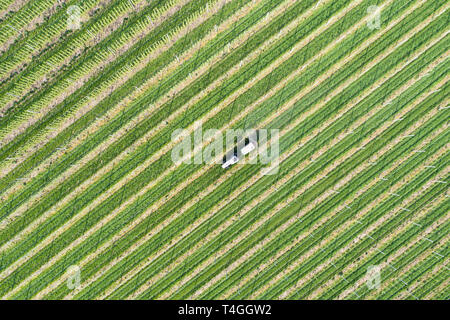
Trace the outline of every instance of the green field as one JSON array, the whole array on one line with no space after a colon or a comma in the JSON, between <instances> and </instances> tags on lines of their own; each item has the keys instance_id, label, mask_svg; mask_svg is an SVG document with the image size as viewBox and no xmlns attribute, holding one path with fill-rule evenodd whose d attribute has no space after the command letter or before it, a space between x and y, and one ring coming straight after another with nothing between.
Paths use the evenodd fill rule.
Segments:
<instances>
[{"instance_id":1,"label":"green field","mask_svg":"<svg viewBox=\"0 0 450 320\"><path fill-rule=\"evenodd\" d=\"M449 88L450 52L449 4L443 0L94 0L42 0L28 1L0 0L0 298L10 299L449 299L450 293L448 260L450 207L448 183L450 176ZM177 129L186 130L193 159L224 142L227 130L267 130L271 153L279 146L276 170L266 174L269 166L258 153L264 145L246 157L257 159L254 164L241 160L225 170L219 163L195 162L177 163L172 159L180 141L173 138ZM213 129L219 138L204 136L202 141L195 140L200 122L204 133ZM220 161L229 150L222 148L212 154Z\"/></svg>"}]
</instances>

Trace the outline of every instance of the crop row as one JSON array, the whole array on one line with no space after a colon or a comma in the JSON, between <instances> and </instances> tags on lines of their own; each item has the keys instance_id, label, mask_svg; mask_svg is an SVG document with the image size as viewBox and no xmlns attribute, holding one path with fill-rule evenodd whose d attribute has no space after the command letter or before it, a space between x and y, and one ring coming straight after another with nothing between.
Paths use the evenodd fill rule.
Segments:
<instances>
[{"instance_id":1,"label":"crop row","mask_svg":"<svg viewBox=\"0 0 450 320\"><path fill-rule=\"evenodd\" d=\"M70 167L80 156L87 153L90 149L94 147L90 139L82 148L75 149L72 153L66 155L67 160L69 160L67 164L59 170L53 166L59 165L61 168L61 163L55 163L55 165L48 168L46 175L41 174L37 179L37 184L34 180L25 191L25 196L29 196L39 190L50 180L61 173L63 169ZM45 148L37 157L32 158L26 163L28 168L32 165L34 161L38 162L43 160L48 156L48 152L55 149L62 140L63 139L55 139L48 144L49 148ZM72 134L78 133L76 131L81 130L81 121L74 124L77 125L66 129L63 136L60 138L68 138ZM12 202L4 202L8 205L10 210L16 208L19 204L23 202L24 198L23 199L24 193L16 196L16 201ZM86 121L91 121L95 120L96 111L100 110L92 110L86 118L82 118ZM161 67L161 59L157 59L154 63L150 63L149 67L153 67L156 70ZM23 173L24 170L20 170L20 172L10 176L5 177L5 182L10 181L19 174ZM172 52L171 50L170 55L163 57L166 58L171 57ZM101 107L105 107L106 103L102 103ZM114 125L118 125L117 121L115 121ZM108 98L106 102L111 102ZM10 206L15 204L18 204L13 207ZM108 132L111 134L114 130ZM103 137L107 137L107 135L103 135ZM19 169L27 169L22 167ZM82 152L75 152L80 151Z\"/></svg>"},{"instance_id":2,"label":"crop row","mask_svg":"<svg viewBox=\"0 0 450 320\"><path fill-rule=\"evenodd\" d=\"M144 155L145 157L145 154ZM119 167L119 169L120 169L120 168Z\"/></svg>"},{"instance_id":3,"label":"crop row","mask_svg":"<svg viewBox=\"0 0 450 320\"><path fill-rule=\"evenodd\" d=\"M339 270L346 263L355 259L360 256L374 244L372 239L381 239L386 236L402 223L406 219L412 215L412 211L414 208L418 209L427 204L427 202L443 192L444 188L440 185L436 185L427 190L427 191L424 195L405 208L409 210L409 211L400 210L396 215L389 219L387 223L374 231L371 235L371 237L366 237L360 241L357 245L342 258L334 263L338 267L332 266L327 268L315 278L315 285L320 285L324 280L329 278ZM370 224L376 219L382 216L379 214L385 211L383 209L388 209L392 207L393 203L401 204L400 200L412 194L416 186L422 185L434 176L428 172L425 172L418 176L417 183L411 184L399 190L400 197L393 197L382 203L375 210L369 218L365 219L366 221L361 221L362 225L366 222ZM306 285L297 290L297 291L288 298L292 299L299 297L307 296L312 289ZM341 243L337 243L336 246L339 247Z\"/></svg>"},{"instance_id":4,"label":"crop row","mask_svg":"<svg viewBox=\"0 0 450 320\"><path fill-rule=\"evenodd\" d=\"M183 221L184 223L189 224L190 221ZM299 162L297 161L296 161L297 163ZM254 212L253 214L255 214ZM181 220L180 222L182 222Z\"/></svg>"},{"instance_id":5,"label":"crop row","mask_svg":"<svg viewBox=\"0 0 450 320\"><path fill-rule=\"evenodd\" d=\"M362 186L375 177L383 170L383 167L374 167L367 171L357 179L352 180L346 188L340 189L339 193L322 205L319 206L306 217L301 219L295 231L300 232L298 228L302 227L304 228L308 226L308 221L315 223L311 219L319 216L321 212L326 212L333 209L341 201L352 196L360 186ZM369 203L375 199L389 188L389 185L381 181L364 194L359 197L352 202L350 209L346 209L333 219L327 222L324 226L317 230L317 235L322 235L331 234L333 228L337 228L346 221L351 221L359 211L363 209L359 207L354 208L356 203ZM310 261L321 262L324 257L328 257L333 251L335 247L334 243L329 243L321 252L310 259ZM305 253L309 249L309 245L315 245L317 240L314 236L312 236L301 243L301 245L298 249ZM388 153L380 163L389 163L388 159L392 160L395 156L399 154L398 151L404 150L409 144L396 147L395 154ZM416 162L409 162L407 166L401 167L401 170L410 171L415 167ZM268 297L270 292L283 292L280 286L284 283L280 281L279 285L272 288L267 294ZM399 180L395 175L391 174L387 176L392 183ZM301 265L308 270L312 270L312 266L308 266L307 261ZM285 254L284 259L287 259L293 252ZM283 268L281 257L278 263L280 263L280 268ZM252 282L255 284L260 279L256 279ZM295 256L290 260L295 262ZM276 269L271 273L276 275ZM244 294L245 290L240 292ZM348 197L345 192L349 193Z\"/></svg>"},{"instance_id":6,"label":"crop row","mask_svg":"<svg viewBox=\"0 0 450 320\"><path fill-rule=\"evenodd\" d=\"M440 250L436 250L436 245L446 237L448 238L448 235L450 224L449 220L435 229L427 238L428 240L423 240L414 246L398 259L393 264L397 270L390 269L383 273L383 281L386 281L390 277L394 277L394 279L401 279L410 285L418 278L426 272L431 272L431 268L440 260L448 254L448 245L444 244ZM403 286L394 281L393 285L389 286L386 290L377 294L377 297L383 299L390 299L399 293ZM410 271L405 274L402 269L414 262L415 259L424 252L428 252L432 259L425 259L413 267ZM448 212L449 206L449 202L447 201L437 208L437 211L444 215ZM438 252L441 256L437 255L432 252ZM363 291L367 294L370 293L365 290ZM434 279L438 281L443 279Z\"/></svg>"},{"instance_id":7,"label":"crop row","mask_svg":"<svg viewBox=\"0 0 450 320\"><path fill-rule=\"evenodd\" d=\"M42 15L46 11L53 7L57 2L56 0L39 0L35 1L31 1L25 4L22 8L14 14L0 22L0 30L2 31L0 34L0 46L4 46L10 38L13 38L14 36L18 36L24 27L35 19Z\"/></svg>"},{"instance_id":8,"label":"crop row","mask_svg":"<svg viewBox=\"0 0 450 320\"><path fill-rule=\"evenodd\" d=\"M427 85L436 84L445 74L449 64L440 64L432 73L437 77L421 79L382 114L377 114L356 130L359 133L344 139L283 186L280 190L222 232L210 244L201 246L167 274L161 272L232 215L231 212L243 208L246 198L239 197L152 261L145 261L167 244L171 243L183 229L192 225L216 203L220 197L238 189L262 166L251 166L238 171L224 181L227 175L217 167L199 171L200 167L183 165L171 172L172 164L169 153L164 151L170 145L170 132L177 127L187 127L201 117L208 119L204 125L206 129L225 125L230 122L249 127L276 113L276 106L288 105L296 94L342 59L371 34L377 31L359 30L306 69L306 75L288 77L291 73L327 45L326 44L366 15L366 0L235 99L231 105L223 104L225 98L246 88L250 79L346 5L342 3L324 4L317 13L273 46L274 49L260 56L258 61L251 62L225 82L225 85L207 95L147 141L141 139L152 129L143 125L153 122L153 127L165 120L162 110L167 110L166 117L203 88L195 88L195 84L184 90L169 103L162 106L151 121L143 121L94 160L110 163L137 138L144 143L118 162L115 170L103 176L98 181L90 183L88 179L102 168L99 165L87 166L95 169L80 175L91 184L87 190L78 192L75 175L44 197L3 231L7 240L30 229L30 236L23 240L19 236L17 246L4 251L1 259L2 266L9 267L13 272L5 278L0 289L4 293L26 280L27 286L14 290L14 297L30 298L63 274L68 265L76 263L136 220L142 222L114 243L109 253L96 257L83 269L84 276L96 275L108 263L119 257L118 263L82 291L76 297L92 298L121 283L120 279L126 273L124 284L110 298L122 297L159 298L163 293L171 297L189 297L222 269L220 267L239 259L272 230L291 218L299 204L312 203L325 189L364 163L375 151L390 142L394 136L414 123L414 119L435 114L435 111L429 112L430 106L440 103L448 89L445 84L440 93L431 95L411 111L411 106L402 120L368 145L371 149L358 152L349 158L340 160L345 154L350 154L363 139L374 134L382 122L379 121L404 113L402 109L426 91ZM313 130L330 117L338 115L339 110L358 95L362 87L368 87L430 40L443 36L438 31L445 25L445 15L440 16L378 64L361 74L360 78L324 104L324 114L313 113L281 139L282 151L290 149L298 137L303 138L307 125ZM442 5L428 2L371 46L278 116L271 127L288 128L293 119L300 119L302 112L325 99L330 91L342 83ZM399 88L402 77L408 79L445 52L446 36L387 83L392 86L381 94L383 86L282 163L282 171L285 175L312 152L301 154L305 150L315 151L326 146L337 132L345 131L349 124L364 116L364 109L375 105ZM252 236L224 254L212 265L203 267L202 261L215 252L218 253L235 237L243 233L250 224L265 216L273 206L284 201L293 191L324 172L327 165L334 163L339 167L286 208L273 215ZM399 155L426 138L426 134L442 126L442 117L433 116L424 131L395 149ZM121 255L145 235L154 229L175 211L184 213L137 248L137 251L129 255ZM228 61L232 66L255 48L237 50L212 69L216 74ZM370 177L366 171L374 175L380 171L379 165L364 171L351 181L354 194ZM211 187L211 181L224 180L219 187L196 204L187 207L189 198ZM274 33L300 13L289 11L262 31L273 30ZM264 92L267 92L283 79L289 79L285 86L262 101L261 108L250 108ZM95 231L82 245L73 246L74 241L93 229L103 219L114 213L108 223ZM277 251L279 243L258 253L260 259L242 264L250 270L270 256L259 255ZM156 86L147 92L150 94L130 105L137 110L153 94L152 100L162 96ZM261 188L262 181L278 181L279 177L265 177L249 190L251 200L258 194L250 192ZM63 283L47 297L63 297L69 293ZM285 278L265 297L292 284L292 278ZM437 186L420 199L420 205L443 190ZM401 220L395 219L376 231L386 234ZM318 276L322 282L337 271L327 267ZM178 186L183 188L180 195L171 196L165 205L160 202ZM287 243L294 237L292 226L280 236ZM396 2L390 8L393 17L405 8ZM138 275L131 278L127 275L143 262L145 266ZM22 188L31 192L16 203L16 208L37 191L27 187ZM261 43L267 33L260 32L248 42ZM154 207L157 213L140 220L142 212ZM25 252L32 252L33 260L17 263ZM59 252L65 252L61 259L54 264L47 264ZM56 214L47 215L53 205L63 206ZM195 185L189 188L182 185L199 175ZM119 192L103 197L106 190L115 190L124 181ZM72 202L61 201L71 191L76 198ZM436 148L445 141L443 134L432 145ZM196 269L200 272L192 277L186 277L186 271ZM388 206L380 206L374 215L382 216L382 210L389 210ZM160 273L152 288L145 283ZM211 73L199 79L204 81L204 89L209 82ZM360 251L367 250L366 241L355 247ZM247 272L234 272L235 279L241 279ZM339 238L343 243L350 241L346 233ZM318 254L309 260L311 268L317 261ZM302 294L310 294L310 288L300 287ZM306 11L310 4L295 4ZM103 140L90 137L98 146ZM118 129L124 126L122 113ZM149 160L159 156L149 168ZM338 204L327 202L331 210ZM123 212L115 213L126 202ZM219 111L211 113L219 102ZM421 176L418 178L421 184L427 181ZM113 146L121 148L114 155ZM13 214L11 206L3 208ZM395 152L387 152L395 160ZM312 223L303 232L311 231ZM182 286L175 293L176 283ZM51 244L47 240L56 236ZM341 266L342 258L336 257ZM149 181L157 181L153 187ZM391 158L382 158L387 163ZM263 212L254 212L263 207ZM303 31L305 25L311 29ZM130 119L135 116L129 112Z\"/></svg>"},{"instance_id":9,"label":"crop row","mask_svg":"<svg viewBox=\"0 0 450 320\"><path fill-rule=\"evenodd\" d=\"M309 122L312 124L314 124L314 122L312 121Z\"/></svg>"},{"instance_id":10,"label":"crop row","mask_svg":"<svg viewBox=\"0 0 450 320\"><path fill-rule=\"evenodd\" d=\"M0 99L2 106L10 106L15 102L20 104L26 100L26 94L33 94L30 91L35 84L39 84L41 87L46 88L39 81L49 75L54 71L66 64L77 54L82 54L77 50L85 48L85 44L93 39L98 32L105 33L109 25L115 22L116 20L129 14L133 9L129 1L122 0L118 2L108 10L86 25L86 27L75 33L64 41L58 44L55 49L47 52L31 63L21 73L14 76L5 83L0 90ZM17 114L23 114L24 109L29 109L23 107L13 112L7 112L5 118L10 121L17 118ZM119 33L110 34L110 38L116 38L127 33ZM2 122L0 128L4 131L4 125ZM99 51L102 52L108 48L106 47ZM91 54L96 52L91 50Z\"/></svg>"},{"instance_id":11,"label":"crop row","mask_svg":"<svg viewBox=\"0 0 450 320\"><path fill-rule=\"evenodd\" d=\"M427 282L413 290L412 294L420 299L436 299L444 300L445 294L448 294L449 269L445 261L440 261L436 264L436 259L442 258L444 256L448 253L448 244L446 247L444 246L443 250L435 252L431 255L427 257L427 260L431 260L430 262L434 265L427 268L427 266L425 265L421 267L425 270L424 275L428 276ZM417 282L423 283L422 277ZM437 268L439 269L436 271L430 269ZM428 273L431 272L431 275Z\"/></svg>"},{"instance_id":12,"label":"crop row","mask_svg":"<svg viewBox=\"0 0 450 320\"><path fill-rule=\"evenodd\" d=\"M189 3L179 10L174 4L179 2L184 3L189 0L165 1L160 6L150 5L132 17L133 23L126 23L111 33L105 31L118 19L123 19L134 11L129 1L123 0L117 3L118 8L113 7L105 13L98 17L98 21L89 25L68 42L61 43L56 52L51 51L40 58L45 59L38 64L38 59L19 75L18 79L12 79L0 90L0 101L6 106L28 93L32 94L30 98L24 97L15 112L7 113L0 125L3 140L14 129L19 132L16 127L30 119L30 112L38 112L43 113L41 117L34 116L33 123L48 114L42 111L48 109L57 98L68 90L78 89L80 81L85 87L89 85L89 81L83 80L87 77L92 80L97 78L90 76L99 72L103 67L103 72L110 70L112 64L108 62L115 59L116 52L126 50L128 46L132 46L132 50L127 51L129 57L131 52L148 50L148 47L154 47L173 29L191 16L191 14L202 7L206 1L202 0L195 4ZM59 70L55 77L45 85L40 85L42 89L35 94L31 93L32 87L55 70ZM108 35L104 40L91 47L89 51L85 53L81 52L88 41L92 41L98 32ZM70 64L72 58L78 54L78 58ZM66 69L62 68L66 63L71 65ZM147 35L138 41L137 36ZM171 18L164 21L166 15ZM151 27L154 20L156 27ZM175 21L182 16L181 21ZM147 15L151 18L147 20Z\"/></svg>"}]
</instances>

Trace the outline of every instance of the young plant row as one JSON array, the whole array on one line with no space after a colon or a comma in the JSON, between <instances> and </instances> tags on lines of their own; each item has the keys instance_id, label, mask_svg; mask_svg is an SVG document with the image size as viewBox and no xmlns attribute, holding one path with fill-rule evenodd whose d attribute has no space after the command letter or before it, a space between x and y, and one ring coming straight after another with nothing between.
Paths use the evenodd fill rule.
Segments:
<instances>
[{"instance_id":1,"label":"young plant row","mask_svg":"<svg viewBox=\"0 0 450 320\"><path fill-rule=\"evenodd\" d=\"M401 210L383 225L370 234L372 236L363 239L349 252L344 257L339 260L335 261L336 269L334 265L327 268L316 278L319 285L334 275L341 268L350 261L357 259L373 245L373 239L382 239L394 230L399 227L404 220L412 216L414 208L419 209L432 199L445 191L442 185L436 185L431 188L418 199L414 201L411 205L407 206L408 211ZM371 216L360 222L364 225L366 221L370 225L375 219L379 219L384 211L393 207L395 203L401 204L401 200L408 196L411 196L416 189L414 187L423 185L429 181L434 175L426 171L418 176L417 183L409 184L400 190L401 197L393 197L382 203L375 209ZM304 285L288 298L293 299L300 297L308 296L312 288ZM364 228L359 225L354 228ZM341 243L337 243L336 246L339 247Z\"/></svg>"},{"instance_id":2,"label":"young plant row","mask_svg":"<svg viewBox=\"0 0 450 320\"><path fill-rule=\"evenodd\" d=\"M393 284L375 296L378 298L383 299L391 299L396 296L399 292L404 290L403 286L398 283L395 279L401 279L407 283L412 284L423 275L428 272L432 272L433 267L439 264L448 253L448 243L443 245L441 249L436 250L436 245L446 237L448 237L449 232L450 222L448 221L437 227L431 234L427 236L427 240L422 240L400 257L393 264L398 271L390 269L381 274L384 282L393 276L394 280ZM416 258L428 250L428 257L421 261L410 270L406 274L400 271L404 268L413 263ZM442 282L443 279L438 277L432 277L422 288L423 292L426 292L426 288ZM445 215L449 208L449 202L447 201L435 209L442 214L440 215ZM365 295L371 293L364 290Z\"/></svg>"},{"instance_id":3,"label":"young plant row","mask_svg":"<svg viewBox=\"0 0 450 320\"><path fill-rule=\"evenodd\" d=\"M36 60L15 78L11 79L0 89L0 100L2 105L11 105L14 101L18 104L14 112L7 113L0 125L2 137L30 117L30 111L38 111L51 104L54 99L85 77L99 72L98 68L105 65L109 60L114 60L116 51L123 50L128 45L132 45L134 49L138 48L136 44L136 35L148 33L146 37L137 42L142 45L148 37L157 35L157 39L150 40L150 45L154 45L175 27L175 15L161 24L154 31L151 27L151 20L146 18L148 14L152 20L161 20L161 16L170 9L175 1L168 0L163 2L160 6L150 5L138 13L134 13L129 22L122 25L111 33L106 32L111 25L130 15L134 10L129 1L122 0L117 3L118 8L112 7L90 24L68 41L61 42L56 49L41 56L42 61ZM109 36L87 50L86 44L94 39L97 34L105 33ZM190 10L201 8L205 1L201 0L194 9L189 4L183 8L189 11L183 11L186 17L190 17ZM32 87L48 77L52 80L40 84L40 89L37 93L32 92ZM63 68L65 64L69 64L68 68ZM166 28L165 32L160 29ZM54 73L54 77L49 76Z\"/></svg>"},{"instance_id":4,"label":"young plant row","mask_svg":"<svg viewBox=\"0 0 450 320\"><path fill-rule=\"evenodd\" d=\"M300 232L298 227L313 227L316 220L313 219L323 213L329 212L346 199L350 199L356 193L359 188L382 172L385 168L381 165L377 168L373 167L367 170L362 174L355 178L345 187L340 189L340 193L336 195L316 208L304 218L299 221L299 226L294 230ZM321 227L315 232L318 234L327 235L347 221L351 221L359 211L359 206L357 209L345 210ZM364 199L363 203L369 203L388 190L389 185L381 181L371 188L363 195ZM416 144L415 143L398 146L391 152L384 156L380 163L389 165L396 158L406 150L411 149ZM236 272L229 275L230 279L216 288L211 290L200 297L214 297L223 293L219 290L224 290L232 284L231 280L231 276L235 277L235 281L242 277L242 271L236 270ZM330 254L328 250L334 250L336 247L330 242L326 247L310 259L310 261L321 263L323 258ZM307 252L311 246L315 246L318 242L313 235L300 243L298 249L302 252ZM263 278L258 277L253 280L253 285L248 284L246 288L250 288L266 277L270 280L270 276L277 274L285 265L281 263L282 257L278 261L280 270L274 269ZM279 282L277 286L272 287L270 291L267 292L267 296L277 296L274 292L281 293L284 288L280 287L283 283ZM419 163L411 161L407 165L398 169L406 173L414 169ZM396 175L392 174L387 176L392 183L401 179ZM313 270L306 261L302 266L308 270ZM284 256L283 259L287 259L294 252L292 251ZM361 203L361 198L353 200L353 203ZM242 295L247 291L241 290ZM261 255L266 254L262 250ZM294 257L289 261L295 261ZM270 257L270 253L266 256ZM351 208L355 207L352 204ZM243 265L246 268L250 267ZM256 260L256 257L252 262Z\"/></svg>"},{"instance_id":5,"label":"young plant row","mask_svg":"<svg viewBox=\"0 0 450 320\"><path fill-rule=\"evenodd\" d=\"M51 8L57 4L57 0L37 0L28 2L21 8L17 12L0 22L0 47L5 45L11 38L18 37L25 27L34 20L38 18Z\"/></svg>"}]
</instances>

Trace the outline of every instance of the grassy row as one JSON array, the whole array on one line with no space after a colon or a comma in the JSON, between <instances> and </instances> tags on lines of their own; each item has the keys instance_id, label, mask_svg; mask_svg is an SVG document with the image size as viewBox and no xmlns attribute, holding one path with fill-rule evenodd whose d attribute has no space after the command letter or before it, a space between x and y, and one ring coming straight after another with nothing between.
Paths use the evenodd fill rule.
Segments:
<instances>
[{"instance_id":1,"label":"grassy row","mask_svg":"<svg viewBox=\"0 0 450 320\"><path fill-rule=\"evenodd\" d=\"M251 217L256 216L259 214L255 212L251 214L249 214ZM258 192L249 192L250 194L254 194ZM224 240L222 237L221 242L225 241ZM297 163L300 161L294 161ZM288 188L291 190L294 188ZM187 223L189 223L189 221L184 222ZM180 249L177 249L177 253L179 250ZM257 211L260 212L260 210ZM216 214L215 218L217 216ZM305 154L307 154L306 152Z\"/></svg>"},{"instance_id":2,"label":"grassy row","mask_svg":"<svg viewBox=\"0 0 450 320\"><path fill-rule=\"evenodd\" d=\"M235 26L233 31L226 32L200 51L194 58L183 64L177 72L172 74L157 87L153 87L143 101L136 102L85 142L63 158L60 162L50 167L47 171L46 175L42 174L26 189L25 194L16 195L16 201L6 203L12 209L42 187L51 180L56 177L78 160L82 155L87 153L110 135L116 131L159 97L165 94L175 84L181 81L193 70L209 59L213 54L222 48L227 43L244 31L266 13L266 9L271 10L274 6L274 1L264 3L267 7L261 7L253 13L250 18ZM206 23L179 41L173 47L158 58L154 60L125 85L99 104L87 114L51 141L34 157L29 159L13 172L6 177L4 186L31 169L35 163L39 163L51 154L61 143L80 132L87 126L94 121L97 115L102 115L111 107L127 95L137 83L157 73L165 64L174 59L176 54L182 52L188 48L187 44L197 41L216 24L221 22L233 12L239 6L248 1L237 1L224 8L221 14L216 15ZM152 117L153 123L147 121L146 123L150 129L170 113L170 108L167 106L158 113L156 119ZM184 96L183 103L204 88L199 80L189 88L196 88ZM115 144L116 151L109 159L113 158L126 148L127 144ZM234 58L241 59L236 55Z\"/></svg>"},{"instance_id":3,"label":"grassy row","mask_svg":"<svg viewBox=\"0 0 450 320\"><path fill-rule=\"evenodd\" d=\"M68 168L112 133L120 128L121 124L119 121L124 113L112 121L108 127L109 131L104 130L91 138L82 145L77 147L73 152L66 154L62 160L49 167L46 173L42 173L32 181L22 193L14 195L13 199L5 202L5 206L1 212L3 217L16 208L27 199ZM55 139L49 142L38 155L29 159L20 167L6 177L4 186L11 183L16 178L32 168L36 162L39 163L47 158L51 152L55 150L59 144L82 131L85 127L94 121L99 111L103 113L107 111L107 106L111 107L111 99L107 99L84 117L65 130ZM174 58L174 50L169 50L165 55L149 63L149 68L153 68L152 73L159 71L170 59ZM210 22L218 22L217 16L215 21L211 21L198 30L193 36L196 41L212 27ZM129 91L137 82L133 81L126 86ZM181 40L177 46L178 50L181 46L187 44ZM141 79L148 74L148 71L152 69L146 69L147 72L139 75ZM122 98L126 95L123 90L118 90L120 95ZM116 155L126 147L123 147L114 154ZM78 177L78 181L84 181ZM243 2L239 0L237 4ZM234 5L232 9L237 9ZM133 108L136 114L136 108ZM116 94L115 98L119 97ZM226 13L231 14L231 12Z\"/></svg>"},{"instance_id":4,"label":"grassy row","mask_svg":"<svg viewBox=\"0 0 450 320\"><path fill-rule=\"evenodd\" d=\"M444 293L449 290L444 288L441 292L436 290L446 281L448 281L449 275L449 271L445 265L445 261L436 261L440 257L432 253L426 260L434 260L435 264L441 263L439 271L433 274L433 277L428 280L427 282L420 286L420 285L411 293L420 299L425 299L431 293L437 293L435 294ZM448 245L442 249L441 252L436 252L445 256L448 252ZM431 272L431 268L426 271Z\"/></svg>"},{"instance_id":5,"label":"grassy row","mask_svg":"<svg viewBox=\"0 0 450 320\"><path fill-rule=\"evenodd\" d=\"M339 238L334 243L330 243L321 253L317 254L296 268L288 275L278 282L277 286L273 287L265 292L257 298L268 297L275 298L285 290L297 282L297 280L307 275L314 268L310 263L321 263L333 255L335 249L343 246L347 243L353 240L353 236L362 230L353 230L358 228L363 229L360 225L355 224L351 231L349 229L349 235L341 234ZM308 238L289 253L285 255L284 259L279 259L276 267L281 268L286 266L285 262L289 264L289 261L296 261L300 256L302 251L307 252L302 247L307 247L311 245L315 246L314 239ZM241 293L235 294L232 298L244 297L252 293L250 292L241 290ZM339 223L345 221L344 217L339 216L333 223ZM252 283L248 283L244 289L247 289L256 284L253 280ZM342 238L346 238L344 242L339 242ZM312 288L313 290L319 287L314 285ZM323 232L327 232L327 229L323 229ZM336 272L333 265L333 272ZM330 279L331 275L325 279ZM275 270L273 267L272 274ZM308 282L305 286L309 286ZM302 271L304 267L306 270ZM255 286L257 289L259 286Z\"/></svg>"},{"instance_id":6,"label":"grassy row","mask_svg":"<svg viewBox=\"0 0 450 320\"><path fill-rule=\"evenodd\" d=\"M431 259L426 259L415 266L406 274L402 274L400 271L411 263L420 255L426 251L433 248L435 244L422 240L415 245L409 250L395 261L393 265L399 270L395 271L390 269L381 274L383 281L391 277L399 278L409 284L411 284L426 272L431 272L433 266L440 262L442 259L430 251L430 255ZM427 238L428 238L436 243L442 240L449 233L450 222L447 222L437 227ZM389 299L393 297L403 289L402 286L392 285L376 295L379 299ZM435 210L444 214L448 213L449 207L449 201L447 201ZM448 252L448 244L438 251L445 256ZM362 291L365 295L370 294L364 287Z\"/></svg>"},{"instance_id":7,"label":"grassy row","mask_svg":"<svg viewBox=\"0 0 450 320\"><path fill-rule=\"evenodd\" d=\"M189 221L179 221L178 226L179 229L179 224L182 222L188 224L191 222ZM312 121L311 123L313 123ZM179 251L178 249L177 251Z\"/></svg>"},{"instance_id":8,"label":"grassy row","mask_svg":"<svg viewBox=\"0 0 450 320\"><path fill-rule=\"evenodd\" d=\"M252 269L253 267L258 266L261 261L255 258L240 266L239 270L235 270L229 274L228 273L226 278L222 280L219 286L219 293L216 285L214 289L208 290L209 298L212 296L218 297L217 296L220 292L220 290L224 290L228 288L232 285L234 281L239 281L243 279L248 271ZM258 257L260 258L265 255L269 251L273 254L272 248L266 248L261 250L263 254ZM187 293L183 295L177 292L172 298L187 297L190 295ZM148 298L148 295L142 295L141 298ZM198 288L193 287L192 290L197 290ZM276 241L280 241L278 236ZM191 281L196 282L194 279ZM310 228L313 225L309 225ZM248 251L249 247L246 248ZM357 184L360 186L362 184ZM304 245L302 242L302 246Z\"/></svg>"},{"instance_id":9,"label":"grassy row","mask_svg":"<svg viewBox=\"0 0 450 320\"><path fill-rule=\"evenodd\" d=\"M31 1L25 4L25 5L12 15L0 22L0 28L2 31L0 34L0 46L4 45L10 38L15 36L34 19L39 17L52 7L58 1L54 0L38 0L34 1ZM14 28L8 27L10 26Z\"/></svg>"},{"instance_id":10,"label":"grassy row","mask_svg":"<svg viewBox=\"0 0 450 320\"><path fill-rule=\"evenodd\" d=\"M132 161L126 161L130 159L125 160L122 164L125 163L124 167L118 167L118 171L112 173L116 175L113 177L117 179L118 173L122 176L127 172L124 169L129 171L131 164L133 169L138 164L143 161L142 156L146 157L147 156L145 152L139 152L143 150L139 150L134 154L130 155ZM109 179L103 179L103 187L105 187L105 180L107 181L106 186L113 182ZM93 198L95 196L100 192L97 192L94 193L90 192L89 197ZM140 185L144 182L148 181L148 179L141 179ZM165 165L171 165L171 160L166 161ZM154 170L156 166L153 166L147 170ZM170 159L170 155L168 153L165 159ZM148 142L147 146L143 146L146 148L151 144ZM197 106L197 110L200 109L201 105ZM136 137L132 136L131 138L135 138L141 135L136 135ZM78 183L75 181L72 182L76 185ZM96 162L100 161L96 158ZM213 102L208 104L213 105ZM147 149L143 149L145 150L149 153ZM160 163L163 161L159 161ZM130 193L130 195L132 194L134 193ZM138 155L138 157L135 156ZM119 171L122 170L122 172ZM82 199L85 200L85 198Z\"/></svg>"},{"instance_id":11,"label":"grassy row","mask_svg":"<svg viewBox=\"0 0 450 320\"><path fill-rule=\"evenodd\" d=\"M438 300L448 300L450 297L450 291L448 287L447 288L440 292L436 292L433 296L433 299Z\"/></svg>"},{"instance_id":12,"label":"grassy row","mask_svg":"<svg viewBox=\"0 0 450 320\"><path fill-rule=\"evenodd\" d=\"M99 144L102 140L106 138L112 133L120 128L123 122L127 122L132 118L132 114L136 115L146 105L143 103L136 103L114 120L103 130L96 135L91 137L86 143L65 156L63 163L55 163L45 174L41 174L38 178L30 183L22 194L15 194L15 198L6 203L10 212L23 202L30 196L51 180L56 177L72 165L85 154ZM186 41L198 39L216 23L220 22L219 19L227 17L236 5L244 3L240 1L231 6L224 9L223 15L218 15L211 20L205 25L195 30L191 36L176 44L173 50L169 50L161 57L151 62L145 72L138 74L138 79L132 79L137 81L151 75L150 72L154 73L163 67L165 59L166 60L175 58L175 54L186 48ZM87 124L95 119L95 115L99 113L104 113L112 104L117 102L118 98L125 95L124 90L120 89L113 94L113 99L108 98L94 109L84 118L66 130L54 140L50 142L42 152L38 155L38 159L30 159L26 165L30 167L33 161L44 159L48 152L58 146L61 140L79 132L84 128L83 122ZM189 73L190 68L197 67L212 55L215 50L220 48L232 38L231 31L225 34L220 36L218 40L205 47L203 51L204 55L197 56L194 60L190 61L183 66L178 73L171 75L164 83L164 87L152 92L153 94L163 95L170 86L179 81ZM238 25L239 29L247 29L254 19L260 19L265 10L257 10L250 20L246 20L245 23ZM115 158L126 146L126 142L111 155L109 159ZM133 82L129 82L126 86L127 91L132 89ZM169 110L163 110L159 117L164 117ZM7 177L13 179L17 174ZM115 148L119 148L119 144L115 144ZM127 142L133 141L127 138ZM79 176L76 180L81 181Z\"/></svg>"},{"instance_id":13,"label":"grassy row","mask_svg":"<svg viewBox=\"0 0 450 320\"><path fill-rule=\"evenodd\" d=\"M319 285L323 284L323 281L331 278L337 275L339 270L350 261L355 260L359 257L364 254L363 248L368 251L374 244L370 237L366 237L355 247L350 250L343 259L335 261L335 264L328 266L323 272L316 276L319 278ZM398 220L401 218L408 218L408 216L402 212L387 222L387 225L383 226L375 231L371 236L378 239L387 235L387 234L395 229L401 221ZM289 299L294 299L301 296L307 296L314 290L318 287L315 282L313 287L312 283L308 283L299 288L298 290L289 296ZM436 196L435 192L439 192L443 190L432 190L425 195L426 199L430 199L429 197ZM416 201L415 205L419 208L425 203L418 204ZM410 188L404 191L410 191L412 186L407 186ZM426 181L420 180L421 184ZM336 247L339 247L340 243L336 245ZM375 216L378 218L381 216L377 215ZM347 240L350 241L354 238ZM381 211L381 208L377 209Z\"/></svg>"},{"instance_id":14,"label":"grassy row","mask_svg":"<svg viewBox=\"0 0 450 320\"><path fill-rule=\"evenodd\" d=\"M0 12L4 11L15 1L13 0L1 0L0 3ZM3 20L10 15L14 14L14 11L9 11L2 20Z\"/></svg>"},{"instance_id":15,"label":"grassy row","mask_svg":"<svg viewBox=\"0 0 450 320\"><path fill-rule=\"evenodd\" d=\"M187 224L189 222L183 222ZM178 223L178 227L179 229L179 225ZM197 182L196 185L198 185Z\"/></svg>"}]
</instances>

